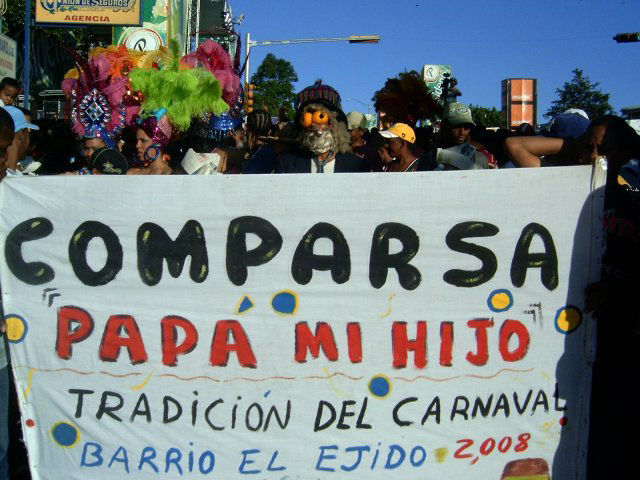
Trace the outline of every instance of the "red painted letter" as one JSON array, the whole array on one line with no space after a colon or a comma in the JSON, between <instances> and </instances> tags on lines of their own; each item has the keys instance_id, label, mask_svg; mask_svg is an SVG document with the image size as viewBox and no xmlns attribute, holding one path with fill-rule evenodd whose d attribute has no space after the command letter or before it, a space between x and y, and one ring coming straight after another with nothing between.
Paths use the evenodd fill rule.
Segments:
<instances>
[{"instance_id":1,"label":"red painted letter","mask_svg":"<svg viewBox=\"0 0 640 480\"><path fill-rule=\"evenodd\" d=\"M453 322L442 322L440 326L441 343L440 348L440 365L449 367L452 366L452 350L453 346L454 334Z\"/></svg>"},{"instance_id":2,"label":"red painted letter","mask_svg":"<svg viewBox=\"0 0 640 480\"><path fill-rule=\"evenodd\" d=\"M348 350L349 358L352 363L360 363L362 360L362 344L361 331L360 324L357 322L347 323L347 330Z\"/></svg>"},{"instance_id":3,"label":"red painted letter","mask_svg":"<svg viewBox=\"0 0 640 480\"><path fill-rule=\"evenodd\" d=\"M425 321L418 321L417 328L416 339L411 341L408 339L407 326L407 322L394 322L392 328L393 368L403 368L407 366L408 350L414 351L414 365L418 368L424 368L427 364L427 325Z\"/></svg>"},{"instance_id":4,"label":"red painted letter","mask_svg":"<svg viewBox=\"0 0 640 480\"><path fill-rule=\"evenodd\" d=\"M59 356L64 359L70 359L72 355L72 344L80 342L86 339L92 332L94 328L94 323L92 317L84 310L77 307L69 306L58 308L58 322L57 329L56 350Z\"/></svg>"},{"instance_id":5,"label":"red painted letter","mask_svg":"<svg viewBox=\"0 0 640 480\"><path fill-rule=\"evenodd\" d=\"M177 366L177 356L186 354L190 352L196 347L198 339L198 332L194 325L188 320L179 316L166 316L161 320L162 336L162 364L170 366ZM185 335L184 339L180 345L176 344L178 336L177 327L181 328Z\"/></svg>"},{"instance_id":6,"label":"red painted letter","mask_svg":"<svg viewBox=\"0 0 640 480\"><path fill-rule=\"evenodd\" d=\"M526 354L527 353L530 341L530 336L525 325L520 322L520 321L507 319L502 325L500 329L499 349L504 361L513 362L523 359ZM512 335L517 335L518 339L518 345L516 349L511 352L509 350L509 342Z\"/></svg>"},{"instance_id":7,"label":"red painted letter","mask_svg":"<svg viewBox=\"0 0 640 480\"><path fill-rule=\"evenodd\" d=\"M140 332L139 328L134 318L128 315L113 315L109 317L106 325L100 347L99 356L103 361L115 362L118 358L122 347L126 347L132 364L137 364L147 362L148 358ZM120 334L124 328L127 336L121 338Z\"/></svg>"},{"instance_id":8,"label":"red painted letter","mask_svg":"<svg viewBox=\"0 0 640 480\"><path fill-rule=\"evenodd\" d=\"M254 354L250 345L249 339L241 325L237 320L221 320L216 323L210 355L210 363L214 366L226 366L228 362L230 352L234 351L237 355L239 364L243 367L248 368L256 368L257 362ZM235 343L228 343L230 334Z\"/></svg>"},{"instance_id":9,"label":"red painted letter","mask_svg":"<svg viewBox=\"0 0 640 480\"><path fill-rule=\"evenodd\" d=\"M326 322L318 322L316 325L316 331L315 335L312 334L306 322L300 322L296 324L295 335L295 360L299 363L305 363L308 349L314 359L319 357L320 346L328 360L333 361L338 360L338 351L331 327Z\"/></svg>"},{"instance_id":10,"label":"red painted letter","mask_svg":"<svg viewBox=\"0 0 640 480\"><path fill-rule=\"evenodd\" d=\"M466 357L469 362L477 366L484 366L488 361L488 343L487 328L493 327L493 319L476 319L468 321L468 327L477 329L476 330L477 353L468 352Z\"/></svg>"}]
</instances>

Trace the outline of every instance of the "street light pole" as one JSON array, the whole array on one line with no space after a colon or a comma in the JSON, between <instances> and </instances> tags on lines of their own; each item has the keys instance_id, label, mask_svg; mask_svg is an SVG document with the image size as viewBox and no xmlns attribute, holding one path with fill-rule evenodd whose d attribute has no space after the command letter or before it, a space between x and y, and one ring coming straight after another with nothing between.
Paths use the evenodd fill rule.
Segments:
<instances>
[{"instance_id":1,"label":"street light pole","mask_svg":"<svg viewBox=\"0 0 640 480\"><path fill-rule=\"evenodd\" d=\"M252 47L259 46L284 45L306 43L337 42L345 41L351 43L378 43L381 38L377 35L352 35L348 37L322 38L298 39L259 41L252 41L248 32L246 35L246 49L245 72L245 83L249 84L249 71L250 51Z\"/></svg>"},{"instance_id":2,"label":"street light pole","mask_svg":"<svg viewBox=\"0 0 640 480\"><path fill-rule=\"evenodd\" d=\"M363 105L367 107L367 113L371 113L370 112L371 105L364 102L358 99L354 98L346 98L345 101L354 101Z\"/></svg>"},{"instance_id":3,"label":"street light pole","mask_svg":"<svg viewBox=\"0 0 640 480\"><path fill-rule=\"evenodd\" d=\"M250 54L250 50L252 46L252 43L250 39L250 33L246 33L246 51L245 72L245 85L249 85L249 68Z\"/></svg>"},{"instance_id":4,"label":"street light pole","mask_svg":"<svg viewBox=\"0 0 640 480\"><path fill-rule=\"evenodd\" d=\"M25 4L25 16L24 39L24 50L23 73L23 107L28 110L29 108L30 84L30 60L31 54L30 50L31 46L31 2L27 1Z\"/></svg>"}]
</instances>

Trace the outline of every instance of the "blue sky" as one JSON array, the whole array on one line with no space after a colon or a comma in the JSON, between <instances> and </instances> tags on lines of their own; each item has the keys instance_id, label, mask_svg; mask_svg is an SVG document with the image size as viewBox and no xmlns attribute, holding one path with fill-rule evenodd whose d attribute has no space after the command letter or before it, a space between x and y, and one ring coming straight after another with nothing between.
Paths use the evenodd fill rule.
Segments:
<instances>
[{"instance_id":1,"label":"blue sky","mask_svg":"<svg viewBox=\"0 0 640 480\"><path fill-rule=\"evenodd\" d=\"M245 14L245 22L235 29L244 36L248 31L256 41L303 38L341 37L375 33L383 38L379 44L320 43L252 48L251 54L251 74L269 52L290 61L299 75L296 92L319 79L337 89L342 96L344 112L353 110L366 111L366 107L351 97L369 105L373 94L388 78L406 70L420 70L424 64L452 64L454 75L463 94L459 101L500 109L500 81L510 77L538 78L538 122L544 123L542 116L556 97L555 90L572 77L572 69L579 68L606 93L611 93L610 102L616 111L625 106L640 105L640 43L618 44L612 38L616 33L640 31L640 0L631 0L485 1L370 0L366 1L230 0L234 16Z\"/></svg>"}]
</instances>

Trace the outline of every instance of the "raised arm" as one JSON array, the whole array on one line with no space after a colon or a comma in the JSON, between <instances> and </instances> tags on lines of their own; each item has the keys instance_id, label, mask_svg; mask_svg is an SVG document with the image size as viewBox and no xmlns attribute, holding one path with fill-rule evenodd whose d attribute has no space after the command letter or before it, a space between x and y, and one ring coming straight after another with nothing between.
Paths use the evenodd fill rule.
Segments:
<instances>
[{"instance_id":1,"label":"raised arm","mask_svg":"<svg viewBox=\"0 0 640 480\"><path fill-rule=\"evenodd\" d=\"M550 155L554 155L559 153L563 145L563 139L534 136L522 136L520 137L510 137L506 139L504 145L505 151L511 160L519 167L541 167L540 156Z\"/></svg>"}]
</instances>

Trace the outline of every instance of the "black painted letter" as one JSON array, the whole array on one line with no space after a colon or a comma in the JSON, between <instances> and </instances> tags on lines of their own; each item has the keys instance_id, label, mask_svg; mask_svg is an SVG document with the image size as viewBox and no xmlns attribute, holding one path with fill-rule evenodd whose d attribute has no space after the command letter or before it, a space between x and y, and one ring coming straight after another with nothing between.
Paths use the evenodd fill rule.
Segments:
<instances>
[{"instance_id":1,"label":"black painted letter","mask_svg":"<svg viewBox=\"0 0 640 480\"><path fill-rule=\"evenodd\" d=\"M280 250L282 246L282 237L276 228L269 222L263 218L252 216L243 216L235 219L230 222L228 230L226 250L226 266L228 278L234 285L239 286L244 284L247 278L249 266L260 266L270 261ZM260 238L261 242L257 247L251 250L247 250L246 237L248 233L254 234Z\"/></svg>"},{"instance_id":2,"label":"black painted letter","mask_svg":"<svg viewBox=\"0 0 640 480\"><path fill-rule=\"evenodd\" d=\"M549 231L542 225L535 223L531 223L523 229L520 237L516 245L510 271L512 284L517 287L522 287L526 279L527 269L532 268L541 268L541 283L549 290L554 290L558 285L558 262L557 255L553 239ZM543 243L545 252L541 253L530 253L529 248L534 235L539 236Z\"/></svg>"},{"instance_id":3,"label":"black painted letter","mask_svg":"<svg viewBox=\"0 0 640 480\"><path fill-rule=\"evenodd\" d=\"M481 269L466 271L468 270L453 269L446 272L443 276L444 281L457 287L475 287L487 282L494 276L497 270L497 259L493 252L488 248L472 243L466 242L462 239L466 238L495 236L499 231L498 227L489 223L477 221L461 222L450 229L446 237L446 243L449 248L454 251L471 255L479 259L482 263Z\"/></svg>"},{"instance_id":4,"label":"black painted letter","mask_svg":"<svg viewBox=\"0 0 640 480\"><path fill-rule=\"evenodd\" d=\"M122 268L123 256L123 251L118 237L112 229L103 223L95 221L85 221L74 232L70 241L68 250L70 263L78 279L87 286L98 286L107 284L113 279ZM89 243L95 238L102 238L107 252L107 258L105 264L102 269L97 272L93 271L88 264L86 255Z\"/></svg>"},{"instance_id":5,"label":"black painted letter","mask_svg":"<svg viewBox=\"0 0 640 480\"><path fill-rule=\"evenodd\" d=\"M421 275L417 268L409 264L410 260L417 254L419 247L419 237L413 229L403 224L391 222L379 225L375 229L372 240L369 276L371 285L375 288L380 288L385 284L389 268L394 268L397 272L400 285L407 290L413 290L418 287L421 281ZM393 254L389 254L389 244L391 237L401 241L402 247L400 252Z\"/></svg>"},{"instance_id":6,"label":"black painted letter","mask_svg":"<svg viewBox=\"0 0 640 480\"><path fill-rule=\"evenodd\" d=\"M20 280L30 285L40 285L49 282L54 279L55 274L52 268L44 262L26 262L22 255L22 244L26 242L43 238L49 235L53 230L53 225L48 219L41 217L36 217L25 221L14 227L8 235L5 242L5 260L11 272Z\"/></svg>"},{"instance_id":7,"label":"black painted letter","mask_svg":"<svg viewBox=\"0 0 640 480\"><path fill-rule=\"evenodd\" d=\"M150 222L141 225L137 234L138 268L139 274L143 282L150 286L158 284L162 278L163 268L163 260L166 260L169 273L172 277L176 278L180 276L187 256L191 257L189 273L191 279L197 283L202 283L207 278L209 269L208 260L204 231L200 223L194 220L190 220L186 222L175 241L172 240L162 227Z\"/></svg>"},{"instance_id":8,"label":"black painted letter","mask_svg":"<svg viewBox=\"0 0 640 480\"><path fill-rule=\"evenodd\" d=\"M351 267L350 262L350 252L348 244L342 232L332 224L321 222L311 227L299 242L293 257L291 269L294 280L298 283L304 285L308 284L312 278L313 270L325 271L330 270L332 278L336 283L341 284L349 280ZM315 241L321 238L327 238L333 243L333 255L322 255L314 254Z\"/></svg>"}]
</instances>

